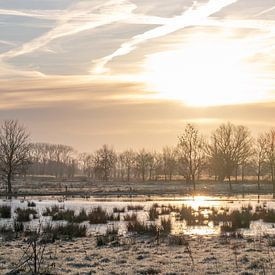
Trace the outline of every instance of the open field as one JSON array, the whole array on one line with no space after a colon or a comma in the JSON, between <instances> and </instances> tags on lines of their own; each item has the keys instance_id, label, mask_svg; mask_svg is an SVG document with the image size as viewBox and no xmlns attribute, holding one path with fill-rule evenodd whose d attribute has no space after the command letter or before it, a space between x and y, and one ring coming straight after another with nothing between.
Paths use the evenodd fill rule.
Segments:
<instances>
[{"instance_id":1,"label":"open field","mask_svg":"<svg viewBox=\"0 0 275 275\"><path fill-rule=\"evenodd\" d=\"M75 195L84 196L130 196L143 195L147 196L154 195L169 195L173 196L197 194L204 195L219 195L242 194L268 194L273 192L273 187L271 183L267 181L262 181L259 189L256 181L232 182L233 191L229 190L228 182L218 182L206 180L201 180L196 183L196 189L195 193L192 186L183 181L165 181L135 182L117 182L111 181L107 182L99 181L75 180L38 179L29 179L25 181L16 181L13 189L15 194L24 196L29 195L66 195L71 196ZM0 190L0 194L4 195L5 191L2 186Z\"/></svg>"},{"instance_id":2,"label":"open field","mask_svg":"<svg viewBox=\"0 0 275 275\"><path fill-rule=\"evenodd\" d=\"M244 274L274 274L274 248L269 245L269 239L258 236L254 238L243 238L243 239L215 237L195 237L188 237L188 247L185 245L169 245L165 239L158 244L151 238L128 238L120 237L118 243L112 243L101 247L97 247L95 237L89 237L81 239L76 239L72 241L59 241L48 246L45 255L53 265L52 270L53 274L147 274ZM12 269L17 264L19 259L26 244L21 240L0 243L0 273L4 274Z\"/></svg>"}]
</instances>

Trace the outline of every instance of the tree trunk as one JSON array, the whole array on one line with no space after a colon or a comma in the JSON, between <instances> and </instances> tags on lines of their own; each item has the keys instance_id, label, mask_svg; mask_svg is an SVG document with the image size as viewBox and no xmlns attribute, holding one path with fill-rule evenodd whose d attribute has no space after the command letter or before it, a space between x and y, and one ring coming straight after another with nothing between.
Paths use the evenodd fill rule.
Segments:
<instances>
[{"instance_id":1,"label":"tree trunk","mask_svg":"<svg viewBox=\"0 0 275 275\"><path fill-rule=\"evenodd\" d=\"M229 187L230 191L232 191L232 187L231 178L230 176L228 177L229 181Z\"/></svg>"},{"instance_id":2,"label":"tree trunk","mask_svg":"<svg viewBox=\"0 0 275 275\"><path fill-rule=\"evenodd\" d=\"M196 188L195 177L195 175L192 175L193 191L194 190L195 192Z\"/></svg>"},{"instance_id":3,"label":"tree trunk","mask_svg":"<svg viewBox=\"0 0 275 275\"><path fill-rule=\"evenodd\" d=\"M244 165L242 165L242 184L244 181Z\"/></svg>"}]
</instances>

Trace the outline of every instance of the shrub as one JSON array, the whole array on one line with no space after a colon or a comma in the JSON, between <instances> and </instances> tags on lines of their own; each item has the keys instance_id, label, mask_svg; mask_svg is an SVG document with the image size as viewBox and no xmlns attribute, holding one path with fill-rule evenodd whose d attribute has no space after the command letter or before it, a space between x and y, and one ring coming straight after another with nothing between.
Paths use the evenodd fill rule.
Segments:
<instances>
[{"instance_id":1,"label":"shrub","mask_svg":"<svg viewBox=\"0 0 275 275\"><path fill-rule=\"evenodd\" d=\"M193 211L191 207L188 207L184 205L182 205L182 207L179 212L179 216L180 220L186 220L188 222L192 222L190 221L194 220Z\"/></svg>"},{"instance_id":2,"label":"shrub","mask_svg":"<svg viewBox=\"0 0 275 275\"><path fill-rule=\"evenodd\" d=\"M233 228L249 228L252 218L252 213L248 210L238 211L240 210L234 210L230 215L230 220Z\"/></svg>"},{"instance_id":3,"label":"shrub","mask_svg":"<svg viewBox=\"0 0 275 275\"><path fill-rule=\"evenodd\" d=\"M273 223L275 222L275 210L271 209L269 209L265 211L262 216L263 216L262 218L264 222Z\"/></svg>"},{"instance_id":4,"label":"shrub","mask_svg":"<svg viewBox=\"0 0 275 275\"><path fill-rule=\"evenodd\" d=\"M1 207L0 205L0 214L1 218L11 218L11 207L6 205L2 205Z\"/></svg>"},{"instance_id":5,"label":"shrub","mask_svg":"<svg viewBox=\"0 0 275 275\"><path fill-rule=\"evenodd\" d=\"M168 234L171 232L172 228L172 223L170 218L166 219L162 218L161 221L161 232L167 235Z\"/></svg>"},{"instance_id":6,"label":"shrub","mask_svg":"<svg viewBox=\"0 0 275 275\"><path fill-rule=\"evenodd\" d=\"M87 214L84 208L83 207L77 216L76 214L73 218L73 221L77 223L80 223L88 220L89 219Z\"/></svg>"},{"instance_id":7,"label":"shrub","mask_svg":"<svg viewBox=\"0 0 275 275\"><path fill-rule=\"evenodd\" d=\"M20 222L27 222L31 220L30 215L33 215L34 218L36 218L37 212L35 209L25 209L17 208L15 212L16 212L17 216L17 221Z\"/></svg>"},{"instance_id":8,"label":"shrub","mask_svg":"<svg viewBox=\"0 0 275 275\"><path fill-rule=\"evenodd\" d=\"M135 211L140 211L144 209L144 206L138 205L128 205L127 207L128 211L132 211L130 210Z\"/></svg>"},{"instance_id":9,"label":"shrub","mask_svg":"<svg viewBox=\"0 0 275 275\"><path fill-rule=\"evenodd\" d=\"M131 213L133 214L128 214L124 215L124 221L136 221L137 219L137 214L135 213Z\"/></svg>"},{"instance_id":10,"label":"shrub","mask_svg":"<svg viewBox=\"0 0 275 275\"><path fill-rule=\"evenodd\" d=\"M52 220L54 221L58 221L62 220L70 222L74 222L75 213L74 210L72 210L66 209L68 210L58 212L52 216Z\"/></svg>"},{"instance_id":11,"label":"shrub","mask_svg":"<svg viewBox=\"0 0 275 275\"><path fill-rule=\"evenodd\" d=\"M114 207L113 210L114 213L124 213L125 211L125 207L120 208L116 207Z\"/></svg>"},{"instance_id":12,"label":"shrub","mask_svg":"<svg viewBox=\"0 0 275 275\"><path fill-rule=\"evenodd\" d=\"M151 207L149 210L149 220L152 221L156 220L158 217L158 212L156 208L155 207Z\"/></svg>"},{"instance_id":13,"label":"shrub","mask_svg":"<svg viewBox=\"0 0 275 275\"><path fill-rule=\"evenodd\" d=\"M80 225L72 223L69 223L65 225L54 225L56 226L48 225L43 228L44 233L53 235L52 236L53 240L59 239L61 237L67 237L71 239L73 238L84 237L86 236L87 231L87 227L84 225Z\"/></svg>"},{"instance_id":14,"label":"shrub","mask_svg":"<svg viewBox=\"0 0 275 275\"><path fill-rule=\"evenodd\" d=\"M142 235L145 234L154 235L158 234L159 230L159 228L154 224L147 224L143 222L140 222L136 220L137 221L129 221L127 224L127 228L128 232L135 232Z\"/></svg>"},{"instance_id":15,"label":"shrub","mask_svg":"<svg viewBox=\"0 0 275 275\"><path fill-rule=\"evenodd\" d=\"M14 227L14 231L17 233L24 232L24 226L23 222L19 222L16 220L14 220L14 225L13 223Z\"/></svg>"},{"instance_id":16,"label":"shrub","mask_svg":"<svg viewBox=\"0 0 275 275\"><path fill-rule=\"evenodd\" d=\"M108 214L106 210L105 210L100 207L95 207L97 208L93 208L92 210L88 215L88 219L91 225L92 224L105 224L109 221L115 221L120 219L120 215L116 216L112 214Z\"/></svg>"},{"instance_id":17,"label":"shrub","mask_svg":"<svg viewBox=\"0 0 275 275\"><path fill-rule=\"evenodd\" d=\"M41 214L44 216L52 216L56 214L60 211L60 207L56 205L55 205L51 207L46 207L46 210Z\"/></svg>"},{"instance_id":18,"label":"shrub","mask_svg":"<svg viewBox=\"0 0 275 275\"><path fill-rule=\"evenodd\" d=\"M35 202L32 202L28 201L27 204L28 207L35 207L36 206Z\"/></svg>"},{"instance_id":19,"label":"shrub","mask_svg":"<svg viewBox=\"0 0 275 275\"><path fill-rule=\"evenodd\" d=\"M171 209L168 207L161 207L161 209L159 215L169 215L171 213Z\"/></svg>"}]
</instances>

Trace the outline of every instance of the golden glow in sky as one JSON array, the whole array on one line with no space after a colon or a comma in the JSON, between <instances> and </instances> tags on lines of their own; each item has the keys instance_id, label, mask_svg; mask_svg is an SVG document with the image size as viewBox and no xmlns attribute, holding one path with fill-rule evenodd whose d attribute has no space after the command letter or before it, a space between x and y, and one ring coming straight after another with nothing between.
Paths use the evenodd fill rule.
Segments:
<instances>
[{"instance_id":1,"label":"golden glow in sky","mask_svg":"<svg viewBox=\"0 0 275 275\"><path fill-rule=\"evenodd\" d=\"M213 41L202 38L186 45L181 45L177 49L158 53L148 56L144 66L146 82L149 90L156 91L159 97L179 100L188 105L195 106L208 106L238 104L256 102L263 100L267 96L263 84L256 76L257 67L246 63L245 58L247 53L245 48L233 42L219 40Z\"/></svg>"}]
</instances>

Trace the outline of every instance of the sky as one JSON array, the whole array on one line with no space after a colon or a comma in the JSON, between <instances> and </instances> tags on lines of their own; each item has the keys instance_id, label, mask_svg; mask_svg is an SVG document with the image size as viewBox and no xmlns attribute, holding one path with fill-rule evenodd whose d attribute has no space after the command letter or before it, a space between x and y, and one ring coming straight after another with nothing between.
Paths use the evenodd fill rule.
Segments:
<instances>
[{"instance_id":1,"label":"sky","mask_svg":"<svg viewBox=\"0 0 275 275\"><path fill-rule=\"evenodd\" d=\"M210 133L220 124L227 121L247 126L255 136L275 125L275 0L105 0L0 0L0 119L17 119L29 129L33 141L68 144L80 151L92 151L104 144L113 145L117 150L146 148L159 150L162 146L175 144L186 123L193 123L205 134Z\"/></svg>"}]
</instances>

